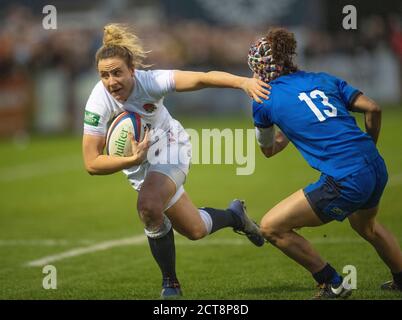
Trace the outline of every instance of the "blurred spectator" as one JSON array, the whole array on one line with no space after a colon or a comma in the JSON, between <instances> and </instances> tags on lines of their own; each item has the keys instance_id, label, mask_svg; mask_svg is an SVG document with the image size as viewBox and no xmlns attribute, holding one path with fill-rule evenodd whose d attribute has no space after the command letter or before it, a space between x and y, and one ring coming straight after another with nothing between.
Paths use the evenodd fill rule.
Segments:
<instances>
[{"instance_id":1,"label":"blurred spectator","mask_svg":"<svg viewBox=\"0 0 402 320\"><path fill-rule=\"evenodd\" d=\"M1 12L3 16L0 31L0 86L7 77L17 74L19 79L25 79L24 84L36 85L33 80L47 70L59 71L67 81L63 88L67 93L66 120L66 129L72 130L74 119L80 116L80 107L75 99L77 81L94 72L94 54L99 46L102 35L101 25L113 20L118 21L118 17L99 11L93 11L93 15L100 18L76 25L72 20L55 30L43 30L41 21L42 13L34 15L32 9L22 6L12 5ZM163 8L158 1L152 1L152 10L140 10L127 2L120 3L127 6L127 11L121 17L133 16L133 24L144 43L144 47L149 49L150 53L146 63L152 64L154 68L199 69L206 71L210 69L239 70L246 75L248 71L246 61L247 49L255 40L255 34L263 35L269 26L260 26L259 30L246 25L232 26L216 24L212 25L206 21L194 19L169 21L163 14ZM369 15L361 17L358 30L348 31L338 28L328 31L324 28L315 28L308 24L304 24L303 35L299 38L301 42L299 55L304 62L311 61L333 55L357 56L371 54L384 47L392 51L399 61L399 68L402 64L402 44L401 15L396 12L390 12L387 16ZM85 20L85 11L104 10L107 6L92 8L86 6L77 15ZM146 6L148 1L141 1L141 6ZM135 12L143 19L135 19ZM69 19L65 15L64 22ZM77 4L74 9L80 8Z\"/></svg>"}]
</instances>

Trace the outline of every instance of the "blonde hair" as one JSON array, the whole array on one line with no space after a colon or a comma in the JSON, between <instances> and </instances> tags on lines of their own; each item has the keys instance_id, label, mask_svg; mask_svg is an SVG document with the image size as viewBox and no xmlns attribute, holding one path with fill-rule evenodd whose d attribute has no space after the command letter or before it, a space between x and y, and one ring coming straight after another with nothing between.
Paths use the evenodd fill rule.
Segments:
<instances>
[{"instance_id":1,"label":"blonde hair","mask_svg":"<svg viewBox=\"0 0 402 320\"><path fill-rule=\"evenodd\" d=\"M148 52L143 49L140 39L136 36L131 28L125 24L112 23L104 26L103 45L98 50L95 57L96 59L96 64L97 66L100 60L115 57L120 57L125 61L128 67L150 67L142 63L146 57Z\"/></svg>"}]
</instances>

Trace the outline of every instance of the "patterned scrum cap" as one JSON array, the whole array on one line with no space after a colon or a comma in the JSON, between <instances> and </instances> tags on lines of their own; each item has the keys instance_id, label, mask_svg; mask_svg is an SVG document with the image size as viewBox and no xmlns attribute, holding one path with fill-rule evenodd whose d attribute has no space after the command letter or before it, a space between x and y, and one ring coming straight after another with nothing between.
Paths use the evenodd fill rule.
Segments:
<instances>
[{"instance_id":1,"label":"patterned scrum cap","mask_svg":"<svg viewBox=\"0 0 402 320\"><path fill-rule=\"evenodd\" d=\"M261 38L253 45L251 47L248 54L248 64L250 69L259 76L260 79L265 82L268 82L274 79L278 74L276 70L276 66L272 54L272 50L269 44L265 38Z\"/></svg>"}]
</instances>

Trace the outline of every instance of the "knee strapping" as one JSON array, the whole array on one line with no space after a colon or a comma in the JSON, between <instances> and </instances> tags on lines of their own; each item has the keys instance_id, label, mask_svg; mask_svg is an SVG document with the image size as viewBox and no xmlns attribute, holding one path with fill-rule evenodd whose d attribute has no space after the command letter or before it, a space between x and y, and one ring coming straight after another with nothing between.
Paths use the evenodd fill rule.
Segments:
<instances>
[{"instance_id":1,"label":"knee strapping","mask_svg":"<svg viewBox=\"0 0 402 320\"><path fill-rule=\"evenodd\" d=\"M147 237L154 239L162 238L164 236L171 230L172 226L172 225L169 219L166 215L163 215L164 219L163 222L159 228L155 230L148 230L145 228L144 230Z\"/></svg>"}]
</instances>

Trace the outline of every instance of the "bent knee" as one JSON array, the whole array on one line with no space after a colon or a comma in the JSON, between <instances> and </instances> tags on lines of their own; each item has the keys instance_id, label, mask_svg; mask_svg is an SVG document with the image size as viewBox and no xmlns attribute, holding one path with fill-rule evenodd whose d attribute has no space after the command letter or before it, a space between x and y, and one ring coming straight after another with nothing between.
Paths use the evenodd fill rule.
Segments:
<instances>
[{"instance_id":1,"label":"bent knee","mask_svg":"<svg viewBox=\"0 0 402 320\"><path fill-rule=\"evenodd\" d=\"M206 228L203 226L195 226L189 230L188 229L184 235L188 238L188 239L193 241L201 239L205 237L207 233Z\"/></svg>"},{"instance_id":2,"label":"bent knee","mask_svg":"<svg viewBox=\"0 0 402 320\"><path fill-rule=\"evenodd\" d=\"M163 222L163 207L154 202L146 200L141 200L143 201L138 201L137 205L137 209L141 219L144 223L146 227L149 227L154 228L160 226Z\"/></svg>"},{"instance_id":3,"label":"bent knee","mask_svg":"<svg viewBox=\"0 0 402 320\"><path fill-rule=\"evenodd\" d=\"M352 226L353 229L363 238L368 241L374 240L377 236L375 227L374 225L372 226L368 226L362 227Z\"/></svg>"},{"instance_id":4,"label":"bent knee","mask_svg":"<svg viewBox=\"0 0 402 320\"><path fill-rule=\"evenodd\" d=\"M147 199L139 199L137 205L137 209L139 213L145 216L161 215L163 212L163 206L156 201L152 200L154 199L149 199L145 198Z\"/></svg>"},{"instance_id":5,"label":"bent knee","mask_svg":"<svg viewBox=\"0 0 402 320\"><path fill-rule=\"evenodd\" d=\"M261 233L266 240L273 244L278 240L281 238L281 234L282 234L281 230L277 227L272 225L270 225L267 223L262 223L260 229Z\"/></svg>"}]
</instances>

